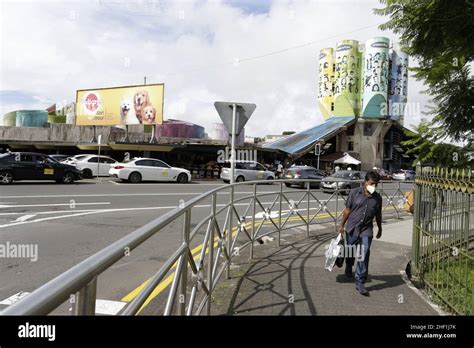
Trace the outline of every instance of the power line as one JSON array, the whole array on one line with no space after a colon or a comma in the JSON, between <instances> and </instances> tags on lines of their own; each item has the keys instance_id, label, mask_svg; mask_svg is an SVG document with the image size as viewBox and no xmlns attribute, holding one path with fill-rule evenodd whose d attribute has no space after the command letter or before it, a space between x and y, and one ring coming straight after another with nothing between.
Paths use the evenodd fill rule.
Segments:
<instances>
[{"instance_id":1,"label":"power line","mask_svg":"<svg viewBox=\"0 0 474 348\"><path fill-rule=\"evenodd\" d=\"M341 36L352 34L356 32L379 26L384 23L378 23L380 24L375 24L358 28L351 31L345 32L330 36L320 39L309 42L304 43L273 51L259 55L238 59L217 64L210 66L205 66L193 68L187 70L183 70L176 72L164 74L166 76L179 75L185 73L191 73L214 69L230 65L234 65L237 63L247 62L272 56L288 52L289 51L306 47L310 46L329 40L337 38Z\"/></svg>"}]
</instances>

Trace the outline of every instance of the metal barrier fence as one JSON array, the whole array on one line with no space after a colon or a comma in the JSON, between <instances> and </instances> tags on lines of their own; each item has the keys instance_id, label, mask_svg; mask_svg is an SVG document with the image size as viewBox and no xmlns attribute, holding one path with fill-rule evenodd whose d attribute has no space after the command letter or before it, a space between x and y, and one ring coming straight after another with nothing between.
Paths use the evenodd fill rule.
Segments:
<instances>
[{"instance_id":1,"label":"metal barrier fence","mask_svg":"<svg viewBox=\"0 0 474 348\"><path fill-rule=\"evenodd\" d=\"M448 309L458 314L474 314L473 285L474 263L473 245L474 239L474 208L473 183L471 171L458 171L443 169L422 168L418 166L415 183L415 211L413 241L412 246L413 250L414 272L431 295Z\"/></svg>"},{"instance_id":2,"label":"metal barrier fence","mask_svg":"<svg viewBox=\"0 0 474 348\"><path fill-rule=\"evenodd\" d=\"M272 186L262 185L262 181L225 185L202 194L177 207L86 259L1 312L2 315L47 315L74 298L72 313L76 315L94 315L95 311L97 280L100 275L125 256L158 232L182 219L181 240L180 245L167 259L141 290L121 311L120 315L137 315L150 300L152 292L166 277L172 280L168 289L166 304L162 305L162 315L198 315L211 313L212 295L219 280L223 275L230 276L232 259L244 248L249 248L250 259L256 246L266 235L276 235L276 243L280 246L282 233L301 226L306 228L306 236L310 235L310 226L314 224L326 224L335 230L341 217L349 184L358 183L354 181L338 180L328 193L322 195L319 180L293 180L275 180L271 182ZM409 201L407 197L412 190L413 182L387 182L379 182L378 191L384 199L383 213L399 217ZM208 201L210 210L206 216L193 222L196 208ZM290 184L302 185L300 191L287 188ZM253 190L247 193L240 190L249 187ZM218 202L222 195L225 201Z\"/></svg>"}]
</instances>

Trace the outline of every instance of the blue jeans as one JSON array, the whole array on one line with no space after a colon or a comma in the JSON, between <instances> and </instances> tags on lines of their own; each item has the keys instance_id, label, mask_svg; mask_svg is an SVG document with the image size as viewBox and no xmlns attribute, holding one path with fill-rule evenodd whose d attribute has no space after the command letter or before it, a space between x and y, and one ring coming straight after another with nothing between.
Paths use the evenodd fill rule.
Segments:
<instances>
[{"instance_id":1,"label":"blue jeans","mask_svg":"<svg viewBox=\"0 0 474 348\"><path fill-rule=\"evenodd\" d=\"M373 237L363 236L353 240L350 235L346 233L346 243L349 245L353 245L357 247L352 250L359 250L359 253L356 255L352 255L357 257L357 263L356 267L355 276L356 283L365 283L367 279L368 273L369 262L370 252L370 248ZM355 257L346 257L346 267L351 269L355 261Z\"/></svg>"}]
</instances>

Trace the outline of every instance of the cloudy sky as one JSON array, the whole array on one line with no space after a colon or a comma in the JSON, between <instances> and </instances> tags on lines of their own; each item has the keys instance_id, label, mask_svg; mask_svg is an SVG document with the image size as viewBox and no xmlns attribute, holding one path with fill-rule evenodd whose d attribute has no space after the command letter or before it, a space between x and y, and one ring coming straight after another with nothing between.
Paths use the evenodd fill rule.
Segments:
<instances>
[{"instance_id":1,"label":"cloudy sky","mask_svg":"<svg viewBox=\"0 0 474 348\"><path fill-rule=\"evenodd\" d=\"M225 100L257 103L257 108L246 128L246 135L258 136L277 134L287 130L299 131L313 126L324 121L317 106L317 56L321 48L334 46L339 39L355 39L362 42L374 36L386 36L396 43L397 37L393 33L380 31L377 27L387 19L374 15L372 9L380 6L377 0L180 0L176 1L148 0L94 0L90 1L1 1L0 16L1 44L0 115L16 109L44 108L56 102L74 101L76 90L81 89L141 84L145 75L148 83L165 83L165 118L177 118L203 125L209 131L212 123L221 121L213 106L214 101ZM405 120L405 126L419 123L428 98L422 93L423 85L412 77L409 82L409 95L410 111Z\"/></svg>"}]
</instances>

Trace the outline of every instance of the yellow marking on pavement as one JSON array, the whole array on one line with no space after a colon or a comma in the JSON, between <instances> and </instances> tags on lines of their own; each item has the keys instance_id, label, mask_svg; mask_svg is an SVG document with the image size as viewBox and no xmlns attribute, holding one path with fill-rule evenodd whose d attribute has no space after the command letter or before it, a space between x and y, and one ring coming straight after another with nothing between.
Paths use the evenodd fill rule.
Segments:
<instances>
[{"instance_id":1,"label":"yellow marking on pavement","mask_svg":"<svg viewBox=\"0 0 474 348\"><path fill-rule=\"evenodd\" d=\"M137 314L157 296L171 284L174 278L174 273L172 273L159 284L150 295L137 313ZM120 300L126 303L131 302L146 286L152 278L152 276ZM203 247L203 244L200 244L191 251L194 261L196 261L199 254ZM301 220L300 216L289 217L288 221ZM312 216L317 216L320 218L329 217L329 214L325 213L326 214L317 214ZM232 235L234 237L237 232L237 228L234 227ZM170 269L174 269L177 265L176 261ZM251 223L250 222L246 224L246 228L250 227ZM217 240L214 244L215 249L218 245ZM271 224L270 220L263 223L266 224ZM208 250L204 253L207 254Z\"/></svg>"},{"instance_id":2,"label":"yellow marking on pavement","mask_svg":"<svg viewBox=\"0 0 474 348\"><path fill-rule=\"evenodd\" d=\"M175 272L174 272L160 282L158 285L149 296L137 313L138 314L157 296L171 284L174 278ZM120 300L126 303L130 302L142 291L152 278L152 276L135 289ZM199 254L203 247L202 243L190 251L195 262L200 255ZM328 212L323 214L313 214L312 218L323 218L331 216ZM294 216L287 219L290 221L301 220L300 216ZM234 237L237 232L237 228L234 226L232 236ZM246 223L246 228L250 228L252 222ZM170 269L174 269L177 265L176 261ZM214 250L218 245L217 240L214 244ZM267 221L263 224L270 224L272 221ZM339 215L343 211L339 211L335 215ZM391 209L395 209L392 207L389 207L385 210ZM207 254L209 250L207 249L205 254ZM332 214L335 214L333 211Z\"/></svg>"}]
</instances>

